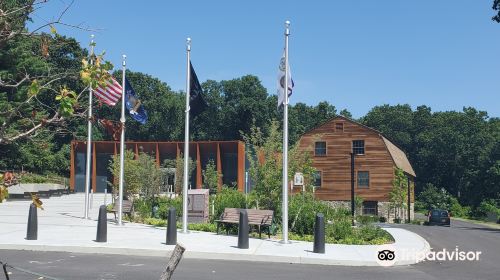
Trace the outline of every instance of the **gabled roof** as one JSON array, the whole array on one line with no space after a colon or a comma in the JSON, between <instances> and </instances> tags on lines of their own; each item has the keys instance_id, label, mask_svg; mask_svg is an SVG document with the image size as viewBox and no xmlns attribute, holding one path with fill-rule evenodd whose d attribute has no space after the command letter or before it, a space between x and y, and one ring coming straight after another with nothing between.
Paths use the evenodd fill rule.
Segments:
<instances>
[{"instance_id":1,"label":"gabled roof","mask_svg":"<svg viewBox=\"0 0 500 280\"><path fill-rule=\"evenodd\" d=\"M393 160L395 165L406 173L413 176L413 177L417 177L411 165L404 152L386 138L382 135L380 133L380 135L384 142Z\"/></svg>"},{"instance_id":2,"label":"gabled roof","mask_svg":"<svg viewBox=\"0 0 500 280\"><path fill-rule=\"evenodd\" d=\"M396 167L400 168L406 173L414 177L416 177L415 171L413 169L405 153L397 146L389 140L384 136L383 136L381 132L351 119L343 116L336 116L317 126L311 129L304 133L304 135L328 123L337 119L342 119L346 121L350 122L365 128L377 134L381 137Z\"/></svg>"}]
</instances>

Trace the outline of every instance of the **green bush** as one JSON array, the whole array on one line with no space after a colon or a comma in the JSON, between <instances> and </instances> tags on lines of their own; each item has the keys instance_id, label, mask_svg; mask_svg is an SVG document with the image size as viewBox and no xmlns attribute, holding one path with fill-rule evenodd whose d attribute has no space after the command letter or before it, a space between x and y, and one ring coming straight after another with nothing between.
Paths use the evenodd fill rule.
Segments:
<instances>
[{"instance_id":1,"label":"green bush","mask_svg":"<svg viewBox=\"0 0 500 280\"><path fill-rule=\"evenodd\" d=\"M452 197L450 200L450 206L449 210L450 210L452 216L466 218L470 216L471 212L471 207L469 206L461 206L458 201L455 197Z\"/></svg>"},{"instance_id":2,"label":"green bush","mask_svg":"<svg viewBox=\"0 0 500 280\"><path fill-rule=\"evenodd\" d=\"M188 228L189 230L198 231L211 232L215 232L217 231L217 227L215 223L201 223L197 224L193 223L194 224L188 224Z\"/></svg>"},{"instance_id":3,"label":"green bush","mask_svg":"<svg viewBox=\"0 0 500 280\"><path fill-rule=\"evenodd\" d=\"M246 208L246 204L245 195L236 189L230 188L223 186L220 193L213 198L214 202L214 212L211 218L212 221L219 218L222 213L223 213L225 208Z\"/></svg>"},{"instance_id":4,"label":"green bush","mask_svg":"<svg viewBox=\"0 0 500 280\"><path fill-rule=\"evenodd\" d=\"M289 203L289 230L300 235L313 234L316 213L321 213L325 216L325 221L342 221L347 218L350 222L350 212L344 208L335 208L321 201L315 199L312 193L303 193L305 194L291 196Z\"/></svg>"},{"instance_id":5,"label":"green bush","mask_svg":"<svg viewBox=\"0 0 500 280\"><path fill-rule=\"evenodd\" d=\"M162 227L166 226L167 222L165 219L151 218L145 218L144 221L145 224L156 226L160 226Z\"/></svg>"},{"instance_id":6,"label":"green bush","mask_svg":"<svg viewBox=\"0 0 500 280\"><path fill-rule=\"evenodd\" d=\"M26 173L28 174L23 174L20 179L21 183L48 183L49 181L48 177L46 176L36 174L32 173Z\"/></svg>"},{"instance_id":7,"label":"green bush","mask_svg":"<svg viewBox=\"0 0 500 280\"><path fill-rule=\"evenodd\" d=\"M347 218L343 218L345 219L338 220L333 222L333 224L328 224L326 227L325 234L329 237L334 239L335 240L343 240L352 235L353 233L352 221Z\"/></svg>"},{"instance_id":8,"label":"green bush","mask_svg":"<svg viewBox=\"0 0 500 280\"><path fill-rule=\"evenodd\" d=\"M4 199L8 198L9 194L7 188L3 187L5 186L0 186L0 203L2 203Z\"/></svg>"},{"instance_id":9,"label":"green bush","mask_svg":"<svg viewBox=\"0 0 500 280\"><path fill-rule=\"evenodd\" d=\"M481 202L479 206L475 209L474 214L475 217L482 218L486 217L488 212L497 213L497 215L500 215L500 211L499 206L495 200L493 199L486 199Z\"/></svg>"},{"instance_id":10,"label":"green bush","mask_svg":"<svg viewBox=\"0 0 500 280\"><path fill-rule=\"evenodd\" d=\"M174 198L163 197L157 198L158 208L159 206L158 212L159 218L163 219L167 219L168 217L168 211L170 207L174 207L176 210L176 214L177 218L181 218L182 216L182 206L183 201L182 196L178 196Z\"/></svg>"},{"instance_id":11,"label":"green bush","mask_svg":"<svg viewBox=\"0 0 500 280\"><path fill-rule=\"evenodd\" d=\"M379 222L379 217L377 216L365 215L361 215L356 217L356 221L360 223L362 225L367 225L371 223L374 223Z\"/></svg>"}]
</instances>

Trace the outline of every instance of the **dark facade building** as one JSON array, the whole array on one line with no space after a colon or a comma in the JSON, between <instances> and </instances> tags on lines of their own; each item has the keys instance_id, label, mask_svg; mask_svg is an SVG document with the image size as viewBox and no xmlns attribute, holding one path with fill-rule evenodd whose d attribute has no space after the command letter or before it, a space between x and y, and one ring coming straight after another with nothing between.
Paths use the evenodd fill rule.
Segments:
<instances>
[{"instance_id":1,"label":"dark facade building","mask_svg":"<svg viewBox=\"0 0 500 280\"><path fill-rule=\"evenodd\" d=\"M196 162L196 166L190 179L190 184L191 188L201 188L203 183L202 169L204 171L209 160L213 160L220 175L219 186L226 185L230 186L235 184L240 191L244 191L245 163L245 146L243 142L239 141L201 141L197 142L191 142L189 149L190 158ZM108 182L113 182L114 178L108 168L110 161L114 155L119 154L119 149L120 143L117 141L97 141L92 142L91 169L91 187L94 192L102 192L106 189L110 192L111 190ZM125 145L126 149L132 151L137 155L141 152L145 152L155 158L158 165L161 165L167 159L174 160L183 154L184 148L184 142L134 142L128 141ZM70 188L75 191L79 192L83 192L85 188L86 148L86 141L72 141L71 145L70 164Z\"/></svg>"}]
</instances>

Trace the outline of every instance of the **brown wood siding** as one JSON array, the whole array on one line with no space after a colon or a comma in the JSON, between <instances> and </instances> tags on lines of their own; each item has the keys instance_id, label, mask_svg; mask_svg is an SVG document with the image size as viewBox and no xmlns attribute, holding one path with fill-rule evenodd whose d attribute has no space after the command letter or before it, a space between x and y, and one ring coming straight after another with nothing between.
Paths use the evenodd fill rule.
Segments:
<instances>
[{"instance_id":1,"label":"brown wood siding","mask_svg":"<svg viewBox=\"0 0 500 280\"><path fill-rule=\"evenodd\" d=\"M352 140L365 140L365 155L355 155L355 193L360 196L366 201L388 201L394 175L394 163L382 139L379 134L358 124L342 119L335 119L303 135L300 140L300 148L305 151L308 149L314 151L314 143L317 141L325 141L327 146L327 156L315 156L313 151L313 165L317 170L322 171L322 184L321 188L316 190L316 197L323 200L351 200L350 190L351 188L350 179L350 154L352 150ZM357 171L369 171L369 188L358 188L357 183ZM343 123L343 131L335 131L335 123Z\"/></svg>"}]
</instances>

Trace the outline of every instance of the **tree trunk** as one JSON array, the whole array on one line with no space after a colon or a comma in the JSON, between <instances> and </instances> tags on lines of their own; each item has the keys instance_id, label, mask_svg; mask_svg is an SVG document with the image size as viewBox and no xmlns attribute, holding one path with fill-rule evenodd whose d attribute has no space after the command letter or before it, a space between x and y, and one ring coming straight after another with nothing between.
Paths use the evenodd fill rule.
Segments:
<instances>
[{"instance_id":1,"label":"tree trunk","mask_svg":"<svg viewBox=\"0 0 500 280\"><path fill-rule=\"evenodd\" d=\"M167 280L171 279L171 277L182 257L185 250L185 248L180 245L178 243L174 249L165 269L161 275L159 280Z\"/></svg>"}]
</instances>

